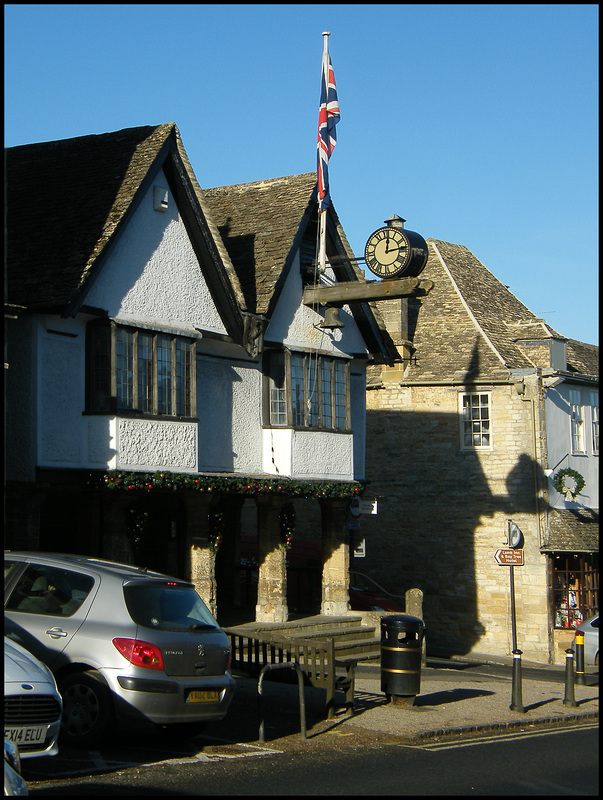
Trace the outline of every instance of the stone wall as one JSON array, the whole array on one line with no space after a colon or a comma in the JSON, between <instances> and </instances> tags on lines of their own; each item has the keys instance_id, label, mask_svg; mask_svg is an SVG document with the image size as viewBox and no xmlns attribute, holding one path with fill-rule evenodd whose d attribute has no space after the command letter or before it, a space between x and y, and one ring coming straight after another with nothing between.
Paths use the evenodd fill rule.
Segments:
<instances>
[{"instance_id":1,"label":"stone wall","mask_svg":"<svg viewBox=\"0 0 603 800\"><path fill-rule=\"evenodd\" d=\"M361 517L361 529L367 545L362 569L393 593L403 593L413 586L423 590L428 644L431 648L461 654L473 651L507 656L512 650L509 567L500 567L494 559L495 550L506 546L508 519L515 521L525 534L525 566L514 568L518 645L526 658L548 662L551 648L547 599L548 559L540 553L540 533L536 495L540 472L540 429L536 383L521 397L513 384L485 384L469 388L459 385L400 386L400 371L394 381L391 372L383 371L381 388L367 390L367 496L379 498L379 515ZM492 392L493 450L463 451L460 446L459 393L478 390ZM533 417L536 408L536 430Z\"/></svg>"}]
</instances>

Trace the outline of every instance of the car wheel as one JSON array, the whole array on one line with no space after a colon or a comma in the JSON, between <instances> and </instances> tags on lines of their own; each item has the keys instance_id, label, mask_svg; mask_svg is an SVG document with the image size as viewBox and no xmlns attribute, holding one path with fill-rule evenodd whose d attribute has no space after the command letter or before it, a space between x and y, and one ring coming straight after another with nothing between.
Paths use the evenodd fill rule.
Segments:
<instances>
[{"instance_id":1,"label":"car wheel","mask_svg":"<svg viewBox=\"0 0 603 800\"><path fill-rule=\"evenodd\" d=\"M100 676L95 670L85 671L67 676L60 684L60 690L63 700L63 710L61 734L64 743L82 747L89 747L99 742L108 732L113 715L110 691Z\"/></svg>"}]
</instances>

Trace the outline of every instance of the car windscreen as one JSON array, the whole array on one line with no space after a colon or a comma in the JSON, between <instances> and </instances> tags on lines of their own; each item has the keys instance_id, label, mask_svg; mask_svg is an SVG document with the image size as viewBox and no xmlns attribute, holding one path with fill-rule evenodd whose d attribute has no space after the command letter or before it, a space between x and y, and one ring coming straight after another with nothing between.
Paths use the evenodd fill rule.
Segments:
<instances>
[{"instance_id":1,"label":"car windscreen","mask_svg":"<svg viewBox=\"0 0 603 800\"><path fill-rule=\"evenodd\" d=\"M125 601L130 616L137 625L157 630L179 631L220 629L207 607L193 588L184 584L165 584L158 582L132 582L124 586Z\"/></svg>"}]
</instances>

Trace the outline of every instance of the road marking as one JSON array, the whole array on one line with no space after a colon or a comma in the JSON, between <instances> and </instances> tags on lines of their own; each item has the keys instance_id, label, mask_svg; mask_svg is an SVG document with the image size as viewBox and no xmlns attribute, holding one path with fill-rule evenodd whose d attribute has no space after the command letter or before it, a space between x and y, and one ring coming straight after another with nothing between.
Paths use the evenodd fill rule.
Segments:
<instances>
[{"instance_id":1,"label":"road marking","mask_svg":"<svg viewBox=\"0 0 603 800\"><path fill-rule=\"evenodd\" d=\"M502 733L467 738L453 742L436 742L421 744L411 744L399 745L405 747L413 747L419 749L431 751L435 751L465 747L496 742L503 740L519 740L538 736L560 734L571 732L578 730L599 729L598 721L584 724L577 724L571 727L565 727L558 729L547 728L531 731L509 731Z\"/></svg>"},{"instance_id":2,"label":"road marking","mask_svg":"<svg viewBox=\"0 0 603 800\"><path fill-rule=\"evenodd\" d=\"M188 764L218 762L222 760L230 760L262 756L283 754L284 751L247 743L238 743L231 740L211 737L211 742L237 747L245 751L240 753L205 753L201 750L186 756L164 759L152 762L130 761L126 762L109 760L104 759L101 753L97 751L86 751L92 764L87 764L82 768L70 768L51 773L29 778L29 782L34 783L39 786L51 778L61 780L105 772L121 771L132 768L143 769L147 767L166 765L184 765Z\"/></svg>"}]
</instances>

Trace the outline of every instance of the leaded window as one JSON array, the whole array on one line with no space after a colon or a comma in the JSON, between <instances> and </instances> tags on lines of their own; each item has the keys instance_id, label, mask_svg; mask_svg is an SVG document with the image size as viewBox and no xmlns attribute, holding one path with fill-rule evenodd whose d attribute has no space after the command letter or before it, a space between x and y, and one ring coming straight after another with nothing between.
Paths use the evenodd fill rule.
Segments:
<instances>
[{"instance_id":1,"label":"leaded window","mask_svg":"<svg viewBox=\"0 0 603 800\"><path fill-rule=\"evenodd\" d=\"M196 413L195 378L196 349L194 340L176 335L139 329L104 321L88 324L87 335L87 413L138 414L167 417L194 417Z\"/></svg>"},{"instance_id":2,"label":"leaded window","mask_svg":"<svg viewBox=\"0 0 603 800\"><path fill-rule=\"evenodd\" d=\"M294 427L333 430L350 430L349 393L349 365L347 361L322 354L281 351L274 350L266 353L264 358L265 390L265 421L272 427Z\"/></svg>"}]
</instances>

